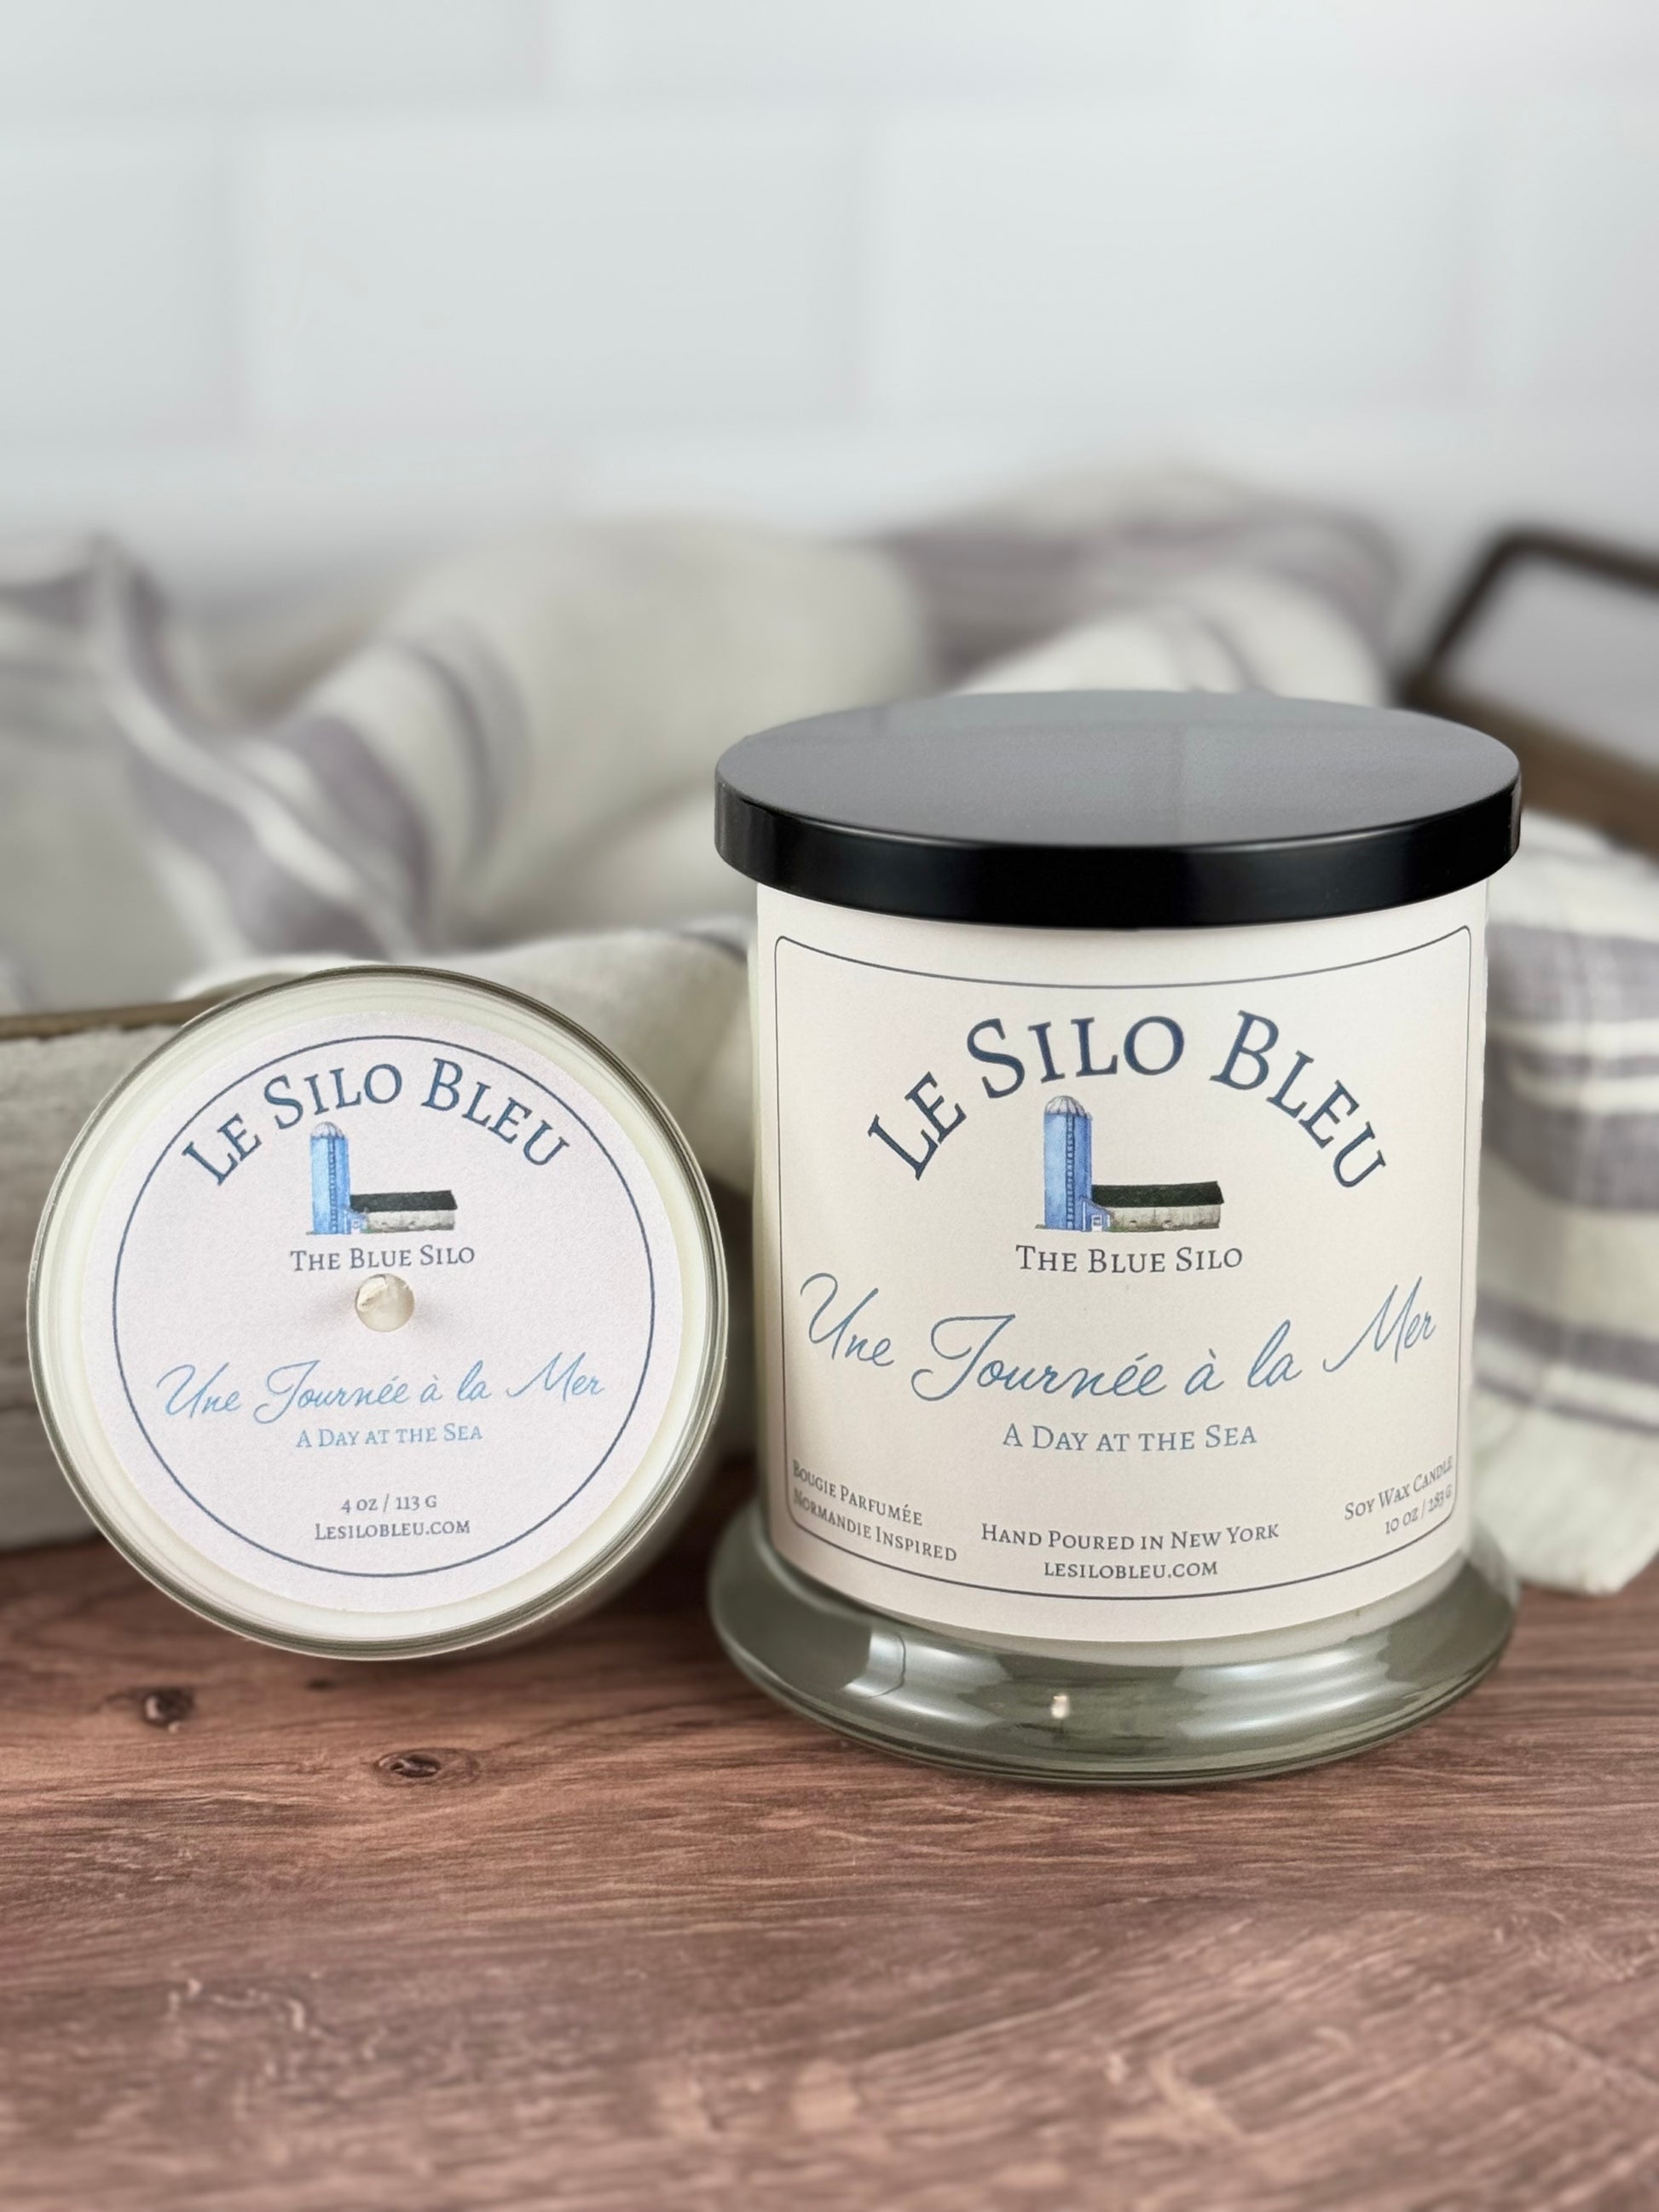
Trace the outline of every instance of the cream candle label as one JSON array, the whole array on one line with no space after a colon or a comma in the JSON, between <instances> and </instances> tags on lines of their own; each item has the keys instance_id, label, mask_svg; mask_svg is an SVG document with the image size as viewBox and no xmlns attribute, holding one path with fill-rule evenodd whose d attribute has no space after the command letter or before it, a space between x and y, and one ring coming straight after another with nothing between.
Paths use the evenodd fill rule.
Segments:
<instances>
[{"instance_id":1,"label":"cream candle label","mask_svg":"<svg viewBox=\"0 0 1659 2212\"><path fill-rule=\"evenodd\" d=\"M763 1327L768 1333L769 1522L778 1548L805 1571L875 1607L994 1634L1131 1642L1245 1633L1316 1620L1383 1598L1431 1573L1468 1540L1461 1378L1468 1322L1483 890L1412 908L1268 928L1090 936L937 925L830 908L763 890L757 1008L762 1048Z\"/></svg>"},{"instance_id":2,"label":"cream candle label","mask_svg":"<svg viewBox=\"0 0 1659 2212\"><path fill-rule=\"evenodd\" d=\"M82 1340L99 1416L149 1505L197 1550L263 1589L360 1611L387 1612L474 1596L500 1588L552 1558L591 1527L638 1467L664 1415L679 1354L683 1307L678 1257L662 1200L626 1130L567 1070L484 1028L357 1017L300 1024L198 1074L158 1111L103 1200L86 1277Z\"/></svg>"}]
</instances>

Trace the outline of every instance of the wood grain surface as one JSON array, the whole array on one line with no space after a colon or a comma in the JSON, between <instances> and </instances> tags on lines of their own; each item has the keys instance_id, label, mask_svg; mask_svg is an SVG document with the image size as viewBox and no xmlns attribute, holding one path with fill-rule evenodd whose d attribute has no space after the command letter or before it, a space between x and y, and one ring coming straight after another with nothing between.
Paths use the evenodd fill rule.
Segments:
<instances>
[{"instance_id":1,"label":"wood grain surface","mask_svg":"<svg viewBox=\"0 0 1659 2212\"><path fill-rule=\"evenodd\" d=\"M556 1641L472 1662L356 1668L267 1653L194 1621L96 1544L0 1560L0 1667L7 1802L0 1841L0 2201L9 2212L426 2212L457 2207L1029 2212L1124 2205L1139 2212L1454 2212L1659 2206L1659 1767L1653 1750L1659 1575L1595 1603L1530 1594L1513 1650L1494 1680L1449 1716L1352 1764L1208 1792L1076 1795L999 1785L882 1759L774 1709L720 1658L701 1607L703 1528L631 1595Z\"/></svg>"}]
</instances>

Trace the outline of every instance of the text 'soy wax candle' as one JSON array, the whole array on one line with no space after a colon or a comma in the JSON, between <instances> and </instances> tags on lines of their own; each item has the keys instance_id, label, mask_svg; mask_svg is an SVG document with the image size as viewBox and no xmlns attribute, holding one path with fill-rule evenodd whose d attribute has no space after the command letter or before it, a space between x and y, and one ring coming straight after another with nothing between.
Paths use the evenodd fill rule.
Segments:
<instances>
[{"instance_id":1,"label":"text 'soy wax candle'","mask_svg":"<svg viewBox=\"0 0 1659 2212\"><path fill-rule=\"evenodd\" d=\"M1414 715L1262 697L1106 694L959 697L829 715L759 735L727 751L719 769L720 850L760 885L753 987L757 1076L757 1320L763 1375L764 1503L727 1531L711 1581L718 1629L754 1679L805 1713L895 1751L1034 1777L1133 1783L1269 1771L1343 1754L1411 1723L1470 1687L1498 1658L1513 1616L1510 1578L1474 1526L1465 1385L1474 1295L1486 880L1514 851L1519 796L1516 759L1488 737Z\"/></svg>"},{"instance_id":2,"label":"text 'soy wax candle'","mask_svg":"<svg viewBox=\"0 0 1659 2212\"><path fill-rule=\"evenodd\" d=\"M135 1565L185 1605L243 1634L301 1651L368 1659L441 1652L526 1632L584 1609L635 1571L678 1518L716 1409L724 1364L726 1290L707 1186L677 1129L652 1094L597 1041L531 999L445 973L368 968L319 974L249 994L192 1021L126 1077L92 1116L62 1168L40 1226L31 1289L31 1353L38 1400L64 1470L94 1520Z\"/></svg>"}]
</instances>

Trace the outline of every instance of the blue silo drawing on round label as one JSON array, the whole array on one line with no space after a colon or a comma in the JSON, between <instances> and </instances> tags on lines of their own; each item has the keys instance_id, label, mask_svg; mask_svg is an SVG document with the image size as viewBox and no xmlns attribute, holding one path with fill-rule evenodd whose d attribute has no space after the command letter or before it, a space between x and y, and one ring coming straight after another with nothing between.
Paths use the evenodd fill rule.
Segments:
<instances>
[{"instance_id":1,"label":"blue silo drawing on round label","mask_svg":"<svg viewBox=\"0 0 1659 2212\"><path fill-rule=\"evenodd\" d=\"M1063 1095L1048 1103L1044 1113L1044 1227L1056 1229L1085 1231L1090 1227L1092 1177L1091 1118L1075 1098Z\"/></svg>"},{"instance_id":2,"label":"blue silo drawing on round label","mask_svg":"<svg viewBox=\"0 0 1659 2212\"><path fill-rule=\"evenodd\" d=\"M323 1121L312 1133L310 1146L312 1231L313 1235L356 1235L453 1231L458 1201L450 1189L406 1189L361 1193L351 1190L349 1141L335 1123Z\"/></svg>"},{"instance_id":3,"label":"blue silo drawing on round label","mask_svg":"<svg viewBox=\"0 0 1659 2212\"><path fill-rule=\"evenodd\" d=\"M351 1210L349 1146L345 1136L334 1122L323 1121L311 1133L310 1146L313 1235L348 1235L358 1226Z\"/></svg>"}]
</instances>

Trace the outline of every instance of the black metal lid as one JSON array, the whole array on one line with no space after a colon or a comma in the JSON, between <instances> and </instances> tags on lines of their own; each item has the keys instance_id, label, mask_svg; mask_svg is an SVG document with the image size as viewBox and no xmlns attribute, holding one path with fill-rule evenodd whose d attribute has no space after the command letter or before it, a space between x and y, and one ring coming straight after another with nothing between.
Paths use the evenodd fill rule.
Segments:
<instances>
[{"instance_id":1,"label":"black metal lid","mask_svg":"<svg viewBox=\"0 0 1659 2212\"><path fill-rule=\"evenodd\" d=\"M821 715L763 732L728 749L717 767L717 847L728 863L760 883L816 901L900 915L1005 925L1085 928L1212 927L1335 915L1415 902L1466 887L1496 872L1516 849L1520 805L1519 763L1503 744L1468 728L1413 714L1264 696L1099 691L1028 695L960 695Z\"/></svg>"}]
</instances>

